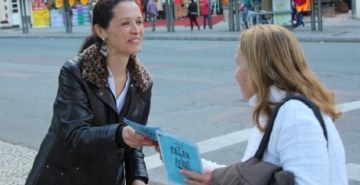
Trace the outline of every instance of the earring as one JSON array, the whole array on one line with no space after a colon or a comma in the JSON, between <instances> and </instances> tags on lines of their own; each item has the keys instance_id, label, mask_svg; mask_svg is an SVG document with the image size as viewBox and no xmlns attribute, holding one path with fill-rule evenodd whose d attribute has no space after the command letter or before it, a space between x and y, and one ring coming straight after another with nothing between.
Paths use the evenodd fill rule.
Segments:
<instances>
[{"instance_id":1,"label":"earring","mask_svg":"<svg viewBox=\"0 0 360 185\"><path fill-rule=\"evenodd\" d=\"M100 52L103 56L107 57L108 53L108 49L106 41L106 38L101 39L103 40L102 46L101 47Z\"/></svg>"}]
</instances>

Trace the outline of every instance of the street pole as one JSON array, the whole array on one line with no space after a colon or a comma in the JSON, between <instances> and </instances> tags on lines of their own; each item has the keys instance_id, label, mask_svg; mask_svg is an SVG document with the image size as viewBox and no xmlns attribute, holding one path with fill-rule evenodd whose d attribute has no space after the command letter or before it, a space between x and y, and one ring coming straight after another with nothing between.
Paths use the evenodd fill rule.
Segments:
<instances>
[{"instance_id":1,"label":"street pole","mask_svg":"<svg viewBox=\"0 0 360 185\"><path fill-rule=\"evenodd\" d=\"M355 3L360 3L360 2L356 2L356 0L353 0L349 3L351 3L351 15L353 19L356 18L360 18L360 17L355 16L357 15L356 9L356 6L359 6Z\"/></svg>"},{"instance_id":2,"label":"street pole","mask_svg":"<svg viewBox=\"0 0 360 185\"><path fill-rule=\"evenodd\" d=\"M212 24L212 10L211 12L212 8L211 0L208 0L208 8L209 6L208 13L208 21L209 27L211 30L213 25Z\"/></svg>"},{"instance_id":3,"label":"street pole","mask_svg":"<svg viewBox=\"0 0 360 185\"><path fill-rule=\"evenodd\" d=\"M169 0L169 4L170 4L169 8L170 12L169 10L170 17L169 15L170 21L169 21L170 23L170 31L173 32L175 31L174 26L174 5L173 0Z\"/></svg>"},{"instance_id":4,"label":"street pole","mask_svg":"<svg viewBox=\"0 0 360 185\"><path fill-rule=\"evenodd\" d=\"M165 2L166 18L167 32L174 32L174 24L173 9L173 5L172 0L166 0Z\"/></svg>"},{"instance_id":5,"label":"street pole","mask_svg":"<svg viewBox=\"0 0 360 185\"><path fill-rule=\"evenodd\" d=\"M167 32L170 32L170 21L169 18L170 20L169 16L170 18L169 7L168 3L169 5L168 1L170 0L165 0L165 6L166 20Z\"/></svg>"},{"instance_id":6,"label":"street pole","mask_svg":"<svg viewBox=\"0 0 360 185\"><path fill-rule=\"evenodd\" d=\"M235 19L236 31L240 31L240 23L239 8L239 1L235 0L234 2L236 3L234 4L235 10Z\"/></svg>"},{"instance_id":7,"label":"street pole","mask_svg":"<svg viewBox=\"0 0 360 185\"><path fill-rule=\"evenodd\" d=\"M29 32L29 27L26 11L26 4L25 0L20 0L20 9L21 17L22 27L22 31L24 34L28 34Z\"/></svg>"},{"instance_id":8,"label":"street pole","mask_svg":"<svg viewBox=\"0 0 360 185\"><path fill-rule=\"evenodd\" d=\"M65 22L66 26L65 24L66 28L66 33L72 33L72 26L71 21L72 21L69 13L70 11L70 9L69 0L65 0L63 1L64 5L64 9L66 24Z\"/></svg>"},{"instance_id":9,"label":"street pole","mask_svg":"<svg viewBox=\"0 0 360 185\"><path fill-rule=\"evenodd\" d=\"M321 0L318 0L318 31L323 31L322 16L322 5Z\"/></svg>"},{"instance_id":10,"label":"street pole","mask_svg":"<svg viewBox=\"0 0 360 185\"><path fill-rule=\"evenodd\" d=\"M315 17L315 7L314 3L315 4L314 0L312 0L310 1L311 5L311 30L314 31L316 30L315 20L316 22ZM319 1L321 0L317 0Z\"/></svg>"},{"instance_id":11,"label":"street pole","mask_svg":"<svg viewBox=\"0 0 360 185\"><path fill-rule=\"evenodd\" d=\"M233 0L229 0L229 31L235 31L234 22L234 14L233 12L234 8L233 10L234 5Z\"/></svg>"}]
</instances>

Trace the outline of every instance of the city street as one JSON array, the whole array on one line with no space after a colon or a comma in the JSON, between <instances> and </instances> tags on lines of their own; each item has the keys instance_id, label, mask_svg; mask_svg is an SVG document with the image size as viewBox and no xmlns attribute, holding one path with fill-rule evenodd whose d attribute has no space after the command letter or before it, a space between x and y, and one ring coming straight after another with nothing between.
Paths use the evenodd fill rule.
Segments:
<instances>
[{"instance_id":1,"label":"city street","mask_svg":"<svg viewBox=\"0 0 360 185\"><path fill-rule=\"evenodd\" d=\"M139 57L152 74L154 79L152 106L149 119L149 126L159 126L170 132L181 136L198 143L203 158L226 165L240 161L245 149L248 130L252 127L251 111L247 103L241 99L241 94L234 78L235 66L234 56L239 42L233 41L187 41L145 40ZM19 151L30 152L25 155L14 153L9 157L0 157L0 185L17 184L23 184L28 171L32 164L34 155L47 131L51 120L53 103L57 89L57 77L61 66L65 61L74 57L77 53L82 41L76 38L35 38L22 38L12 39L0 39L0 149L0 155L6 151L2 146L16 147L12 151ZM336 123L345 146L349 179L351 185L360 184L360 128L358 124L360 119L360 52L360 43L339 43L307 42L302 44L310 66L326 86L334 90L337 97L337 104L344 114ZM150 176L152 183L166 184L165 172L157 155L153 148L144 148ZM216 146L210 141L215 137L219 142ZM14 160L11 164L8 160Z\"/></svg>"}]
</instances>

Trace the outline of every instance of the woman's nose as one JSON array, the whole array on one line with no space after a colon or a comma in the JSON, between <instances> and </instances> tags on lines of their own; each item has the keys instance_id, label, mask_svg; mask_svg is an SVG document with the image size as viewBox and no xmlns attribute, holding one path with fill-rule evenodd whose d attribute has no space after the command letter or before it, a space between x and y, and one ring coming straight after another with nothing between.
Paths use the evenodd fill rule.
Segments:
<instances>
[{"instance_id":1,"label":"woman's nose","mask_svg":"<svg viewBox=\"0 0 360 185\"><path fill-rule=\"evenodd\" d=\"M133 23L131 27L131 32L134 33L139 33L141 29L142 25L138 25L137 23Z\"/></svg>"}]
</instances>

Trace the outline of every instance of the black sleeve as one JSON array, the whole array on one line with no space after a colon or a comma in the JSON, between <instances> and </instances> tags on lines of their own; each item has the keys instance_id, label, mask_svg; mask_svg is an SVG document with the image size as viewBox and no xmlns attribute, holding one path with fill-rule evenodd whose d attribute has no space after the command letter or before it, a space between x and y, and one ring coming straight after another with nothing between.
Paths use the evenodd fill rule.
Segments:
<instances>
[{"instance_id":1,"label":"black sleeve","mask_svg":"<svg viewBox=\"0 0 360 185\"><path fill-rule=\"evenodd\" d=\"M132 149L133 148L126 150L125 155L124 153L125 161L125 162L126 184L130 184L136 179L144 181L147 185L148 181L148 175L145 162L144 159L145 156L142 151L142 148ZM151 90L152 86L145 92L144 93L146 94L146 98L144 106L143 116L139 119L139 123L147 124L151 103Z\"/></svg>"},{"instance_id":2,"label":"black sleeve","mask_svg":"<svg viewBox=\"0 0 360 185\"><path fill-rule=\"evenodd\" d=\"M71 60L65 63L60 72L59 79L59 86L57 96L54 105L54 117L52 122L58 130L58 134L62 136L64 140L64 144L71 148L72 152L99 154L103 154L116 152L121 150L118 146L115 139L116 137L116 132L119 126L119 123L108 124L101 126L94 126L93 121L94 114L92 110L89 106L89 100L85 89L83 80L79 69Z\"/></svg>"}]
</instances>

